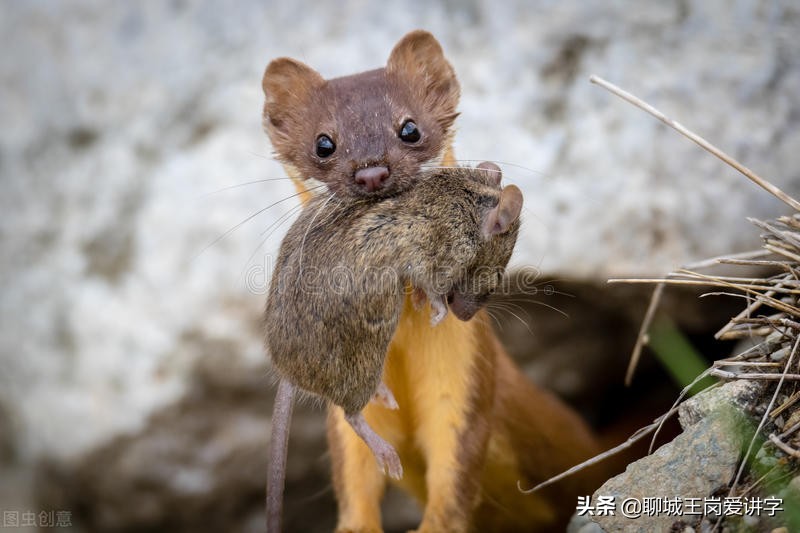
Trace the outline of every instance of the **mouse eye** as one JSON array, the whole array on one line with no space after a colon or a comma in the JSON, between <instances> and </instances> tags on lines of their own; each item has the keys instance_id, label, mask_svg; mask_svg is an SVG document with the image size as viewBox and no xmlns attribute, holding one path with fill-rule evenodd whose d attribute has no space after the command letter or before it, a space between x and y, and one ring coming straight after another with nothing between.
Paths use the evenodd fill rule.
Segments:
<instances>
[{"instance_id":1,"label":"mouse eye","mask_svg":"<svg viewBox=\"0 0 800 533\"><path fill-rule=\"evenodd\" d=\"M321 158L326 158L330 156L334 153L336 149L336 145L329 136L323 134L318 136L316 140L316 155Z\"/></svg>"},{"instance_id":2,"label":"mouse eye","mask_svg":"<svg viewBox=\"0 0 800 533\"><path fill-rule=\"evenodd\" d=\"M415 143L419 141L421 137L421 134L415 123L411 120L406 120L403 124L398 134L399 138L404 142L409 143Z\"/></svg>"}]
</instances>

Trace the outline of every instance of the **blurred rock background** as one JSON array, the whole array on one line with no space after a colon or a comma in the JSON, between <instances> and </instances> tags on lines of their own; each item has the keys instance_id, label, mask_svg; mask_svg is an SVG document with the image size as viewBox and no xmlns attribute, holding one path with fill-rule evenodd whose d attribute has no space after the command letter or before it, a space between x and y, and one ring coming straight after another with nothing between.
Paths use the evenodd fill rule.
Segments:
<instances>
[{"instance_id":1,"label":"blurred rock background","mask_svg":"<svg viewBox=\"0 0 800 533\"><path fill-rule=\"evenodd\" d=\"M648 116L587 82L593 72L630 90L704 136L788 192L800 195L800 8L792 1L553 2L549 1L371 3L364 1L278 3L258 1L40 2L6 0L0 10L0 295L0 510L69 509L74 531L259 531L272 384L262 347L259 320L271 261L296 201L288 181L248 182L283 177L260 126L261 74L269 59L284 55L302 59L329 78L380 66L403 33L420 26L436 34L460 77L463 92L455 153L467 162L491 160L503 163L506 179L519 185L526 195L525 224L514 265L536 267L549 276L575 279L586 303L607 301L602 282L609 276L657 275L693 260L757 247L759 239L744 216L771 217L787 209L738 174ZM621 381L621 373L643 297L619 299L617 323L606 309L578 306L551 340L546 327L523 328L512 320L502 333L533 379L542 379L571 398L585 398L592 386L563 361L599 361L610 352L617 363L605 366L604 381ZM330 530L334 514L319 410L309 406L298 413L292 435L286 521L294 531ZM387 529L412 528L416 509L391 494ZM561 363L544 372L525 347L542 346ZM563 305L542 294L540 304Z\"/></svg>"}]
</instances>

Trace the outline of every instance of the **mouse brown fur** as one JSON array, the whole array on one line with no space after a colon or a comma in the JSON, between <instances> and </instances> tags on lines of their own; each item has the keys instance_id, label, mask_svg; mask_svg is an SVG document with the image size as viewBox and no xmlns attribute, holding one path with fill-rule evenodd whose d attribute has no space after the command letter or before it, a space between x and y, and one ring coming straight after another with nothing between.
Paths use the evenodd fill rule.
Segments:
<instances>
[{"instance_id":1,"label":"mouse brown fur","mask_svg":"<svg viewBox=\"0 0 800 533\"><path fill-rule=\"evenodd\" d=\"M479 169L444 169L421 174L417 187L380 202L338 202L322 195L309 202L284 239L272 279L266 311L266 340L273 362L281 374L305 390L328 399L349 414L360 411L374 395L380 380L386 349L397 325L407 286L422 289L430 301L457 294L483 301L498 283L512 252L518 231L521 193L514 185L503 190ZM487 231L484 221L496 211L510 211L507 219ZM459 318L467 320L477 311L477 304L470 314L465 310Z\"/></svg>"}]
</instances>

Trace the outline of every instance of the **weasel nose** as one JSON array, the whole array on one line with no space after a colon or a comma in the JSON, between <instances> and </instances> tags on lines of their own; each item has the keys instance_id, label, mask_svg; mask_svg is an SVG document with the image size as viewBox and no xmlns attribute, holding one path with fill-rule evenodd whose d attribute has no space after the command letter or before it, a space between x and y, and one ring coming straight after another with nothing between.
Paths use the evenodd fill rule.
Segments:
<instances>
[{"instance_id":1,"label":"weasel nose","mask_svg":"<svg viewBox=\"0 0 800 533\"><path fill-rule=\"evenodd\" d=\"M355 174L355 183L363 187L368 192L373 192L382 188L384 183L389 178L389 171L387 167L383 166L378 166L374 167L370 167L357 170Z\"/></svg>"}]
</instances>

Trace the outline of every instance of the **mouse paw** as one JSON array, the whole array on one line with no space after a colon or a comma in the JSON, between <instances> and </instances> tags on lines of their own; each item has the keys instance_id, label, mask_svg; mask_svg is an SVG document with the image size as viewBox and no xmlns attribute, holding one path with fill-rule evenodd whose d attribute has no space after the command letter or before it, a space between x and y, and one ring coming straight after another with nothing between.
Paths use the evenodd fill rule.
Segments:
<instances>
[{"instance_id":1,"label":"mouse paw","mask_svg":"<svg viewBox=\"0 0 800 533\"><path fill-rule=\"evenodd\" d=\"M402 479L403 475L403 468L399 456L394 448L384 441L375 446L372 450L378 463L379 468L387 475L396 480Z\"/></svg>"},{"instance_id":2,"label":"mouse paw","mask_svg":"<svg viewBox=\"0 0 800 533\"><path fill-rule=\"evenodd\" d=\"M391 410L395 410L399 409L399 406L391 391L385 383L381 382L378 387L373 396L372 401L379 405Z\"/></svg>"},{"instance_id":3,"label":"mouse paw","mask_svg":"<svg viewBox=\"0 0 800 533\"><path fill-rule=\"evenodd\" d=\"M434 326L438 325L447 315L448 309L444 296L434 296L428 295L428 299L430 300L432 312L431 315L431 325Z\"/></svg>"},{"instance_id":4,"label":"mouse paw","mask_svg":"<svg viewBox=\"0 0 800 533\"><path fill-rule=\"evenodd\" d=\"M400 480L403 475L403 471L399 456L393 446L378 435L368 424L362 413L354 413L356 414L345 415L345 418L359 437L364 441L372 452L378 463L379 468L386 474L395 479Z\"/></svg>"}]
</instances>

